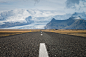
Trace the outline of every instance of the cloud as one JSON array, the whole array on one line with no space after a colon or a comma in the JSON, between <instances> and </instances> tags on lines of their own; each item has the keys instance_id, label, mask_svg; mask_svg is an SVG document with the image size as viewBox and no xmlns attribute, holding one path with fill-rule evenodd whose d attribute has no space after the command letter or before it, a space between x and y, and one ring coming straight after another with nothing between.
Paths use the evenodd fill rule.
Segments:
<instances>
[{"instance_id":1,"label":"cloud","mask_svg":"<svg viewBox=\"0 0 86 57\"><path fill-rule=\"evenodd\" d=\"M86 0L0 0L0 10L3 10L1 11L5 10L9 9L7 10L18 9L33 9L46 10L56 10L60 12L66 12L64 11L68 12L81 11L79 10L84 11L86 11Z\"/></svg>"},{"instance_id":2,"label":"cloud","mask_svg":"<svg viewBox=\"0 0 86 57\"><path fill-rule=\"evenodd\" d=\"M75 4L79 4L79 1L81 0L67 0L66 3L66 7L68 8L75 7Z\"/></svg>"},{"instance_id":3,"label":"cloud","mask_svg":"<svg viewBox=\"0 0 86 57\"><path fill-rule=\"evenodd\" d=\"M13 1L15 0L0 0L0 3L7 2Z\"/></svg>"},{"instance_id":4,"label":"cloud","mask_svg":"<svg viewBox=\"0 0 86 57\"><path fill-rule=\"evenodd\" d=\"M39 0L33 0L35 1L34 5L35 5L39 2L41 1Z\"/></svg>"},{"instance_id":5,"label":"cloud","mask_svg":"<svg viewBox=\"0 0 86 57\"><path fill-rule=\"evenodd\" d=\"M0 0L0 2L4 2L15 1L32 1L30 0ZM38 2L41 0L32 0L37 3Z\"/></svg>"},{"instance_id":6,"label":"cloud","mask_svg":"<svg viewBox=\"0 0 86 57\"><path fill-rule=\"evenodd\" d=\"M66 3L66 7L69 8L75 8L76 9L77 8L76 5L79 7L81 7L80 4L81 6L81 2L83 2L82 5L86 6L84 5L86 2L86 0L67 0Z\"/></svg>"},{"instance_id":7,"label":"cloud","mask_svg":"<svg viewBox=\"0 0 86 57\"><path fill-rule=\"evenodd\" d=\"M8 2L2 1L0 1L0 3L6 3Z\"/></svg>"},{"instance_id":8,"label":"cloud","mask_svg":"<svg viewBox=\"0 0 86 57\"><path fill-rule=\"evenodd\" d=\"M40 1L41 0L34 0L36 3Z\"/></svg>"},{"instance_id":9,"label":"cloud","mask_svg":"<svg viewBox=\"0 0 86 57\"><path fill-rule=\"evenodd\" d=\"M5 3L11 3L15 2L13 3L17 2L16 3L21 2L25 3L29 2L33 2L31 1L35 2L32 4L35 5L41 1L39 0L0 0L0 4ZM19 4L20 4L21 3L19 3Z\"/></svg>"}]
</instances>

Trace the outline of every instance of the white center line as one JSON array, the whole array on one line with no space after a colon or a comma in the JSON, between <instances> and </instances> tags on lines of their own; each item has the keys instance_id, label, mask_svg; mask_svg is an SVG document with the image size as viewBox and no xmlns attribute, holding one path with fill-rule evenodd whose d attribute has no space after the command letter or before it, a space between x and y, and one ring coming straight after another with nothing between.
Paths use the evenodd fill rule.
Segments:
<instances>
[{"instance_id":1,"label":"white center line","mask_svg":"<svg viewBox=\"0 0 86 57\"><path fill-rule=\"evenodd\" d=\"M41 36L43 35L42 33Z\"/></svg>"},{"instance_id":2,"label":"white center line","mask_svg":"<svg viewBox=\"0 0 86 57\"><path fill-rule=\"evenodd\" d=\"M48 54L45 44L46 43L40 43L39 55L39 57L49 57Z\"/></svg>"}]
</instances>

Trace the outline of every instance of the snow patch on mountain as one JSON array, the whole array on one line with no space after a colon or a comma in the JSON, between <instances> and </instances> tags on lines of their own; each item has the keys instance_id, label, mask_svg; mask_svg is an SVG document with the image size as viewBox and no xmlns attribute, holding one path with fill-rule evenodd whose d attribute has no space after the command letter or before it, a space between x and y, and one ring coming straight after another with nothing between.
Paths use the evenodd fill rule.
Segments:
<instances>
[{"instance_id":1,"label":"snow patch on mountain","mask_svg":"<svg viewBox=\"0 0 86 57\"><path fill-rule=\"evenodd\" d=\"M26 23L29 22L29 23L33 23L34 25L31 25L30 24L28 25L28 30L29 28L34 28L35 29L35 28L43 28L44 25L46 25L52 19L53 16L55 16L55 15L59 15L59 13L57 11L49 11L49 10L24 10L24 9L15 9L15 10L10 10L10 11L3 11L3 12L0 12L0 25L3 25L4 24L5 25L7 22L11 24L11 23L14 23L15 24L16 22L18 23L19 22L19 23L24 23L24 24ZM10 28L27 28L27 26L25 26L23 25L23 27L20 26L16 26L18 24L14 25L14 27L10 27ZM64 13L63 14L60 14L60 15L63 15ZM31 16L31 19L30 19L30 16ZM42 23L44 24L42 25ZM9 27L8 25L7 27ZM29 19L30 19L30 20ZM29 25L30 25L30 26ZM6 26L5 27L6 27Z\"/></svg>"},{"instance_id":2,"label":"snow patch on mountain","mask_svg":"<svg viewBox=\"0 0 86 57\"><path fill-rule=\"evenodd\" d=\"M82 12L82 13L75 12L71 17L76 17L76 20L78 18L79 19L80 18L86 20L86 12Z\"/></svg>"},{"instance_id":3,"label":"snow patch on mountain","mask_svg":"<svg viewBox=\"0 0 86 57\"><path fill-rule=\"evenodd\" d=\"M55 11L55 12L50 11L46 11L42 10L44 11L40 10L25 10L21 9L23 10L16 10L18 9L9 11L1 12L0 15L0 22L4 22L2 23L7 22L25 22L26 21L25 18L29 17L27 16L32 16L32 20L37 19L34 17L46 17L53 16L58 14L59 13Z\"/></svg>"},{"instance_id":4,"label":"snow patch on mountain","mask_svg":"<svg viewBox=\"0 0 86 57\"><path fill-rule=\"evenodd\" d=\"M43 10L30 10L18 9L20 10L16 9L17 10L13 10L0 12L0 25L6 24L6 22L10 23L14 23L15 24L16 22L19 23L17 22L21 23L25 23L23 24L28 23L25 25L19 26L15 26L18 24L14 25L14 27L2 28L3 29L43 29L46 24L51 21L52 18L55 18L57 20L63 20L67 19L71 17L74 17L76 19L85 19L86 21L86 13L85 12L81 13L79 13L75 12L72 16L72 14L68 14L62 13L64 14L57 12L59 11L55 11Z\"/></svg>"},{"instance_id":5,"label":"snow patch on mountain","mask_svg":"<svg viewBox=\"0 0 86 57\"><path fill-rule=\"evenodd\" d=\"M12 11L8 11L0 13L0 20L3 22L25 22L25 18L31 15L25 10L10 10Z\"/></svg>"},{"instance_id":6,"label":"snow patch on mountain","mask_svg":"<svg viewBox=\"0 0 86 57\"><path fill-rule=\"evenodd\" d=\"M79 17L80 16L73 18L75 19L82 19Z\"/></svg>"},{"instance_id":7,"label":"snow patch on mountain","mask_svg":"<svg viewBox=\"0 0 86 57\"><path fill-rule=\"evenodd\" d=\"M35 23L28 25L18 26L6 28L0 28L3 29L44 29L45 24L33 24Z\"/></svg>"},{"instance_id":8,"label":"snow patch on mountain","mask_svg":"<svg viewBox=\"0 0 86 57\"><path fill-rule=\"evenodd\" d=\"M70 18L72 14L66 14L62 15L56 15L52 17L55 18L57 20L64 20L69 18L69 16Z\"/></svg>"}]
</instances>

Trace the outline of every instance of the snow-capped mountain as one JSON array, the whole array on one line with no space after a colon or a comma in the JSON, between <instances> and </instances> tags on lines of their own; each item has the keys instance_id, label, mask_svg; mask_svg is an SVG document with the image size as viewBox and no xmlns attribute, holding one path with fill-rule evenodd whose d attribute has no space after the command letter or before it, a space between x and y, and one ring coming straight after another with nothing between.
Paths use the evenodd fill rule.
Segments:
<instances>
[{"instance_id":1,"label":"snow-capped mountain","mask_svg":"<svg viewBox=\"0 0 86 57\"><path fill-rule=\"evenodd\" d=\"M55 18L57 20L61 20L70 19L68 18L73 17L74 20L74 18L77 19L85 19L86 21L86 15L83 11L83 13L79 13L75 12L74 14L63 14L65 13L61 14L57 12L59 11L55 11L43 10L30 10L18 9L20 10L15 9L17 10L12 10L0 12L0 29L43 29L46 24L50 22L52 18Z\"/></svg>"},{"instance_id":2,"label":"snow-capped mountain","mask_svg":"<svg viewBox=\"0 0 86 57\"><path fill-rule=\"evenodd\" d=\"M71 17L76 17L76 19L80 19L79 18L86 20L86 12L79 13L75 12Z\"/></svg>"},{"instance_id":3,"label":"snow-capped mountain","mask_svg":"<svg viewBox=\"0 0 86 57\"><path fill-rule=\"evenodd\" d=\"M52 18L52 16L54 16L58 14L58 12L56 11L40 10L25 10L21 9L23 10L19 9L21 10L15 10L5 11L0 13L0 28L14 28L15 30L15 28L19 29L22 28L23 25L23 29L24 28L28 27L29 30L29 28L34 29L43 28L43 26L47 24ZM30 26L25 26L28 25ZM32 24L33 24L33 25L32 26Z\"/></svg>"},{"instance_id":4,"label":"snow-capped mountain","mask_svg":"<svg viewBox=\"0 0 86 57\"><path fill-rule=\"evenodd\" d=\"M72 17L68 18L70 19L64 20L57 20L53 18L45 27L45 29L86 29L86 20L82 19L76 19Z\"/></svg>"},{"instance_id":5,"label":"snow-capped mountain","mask_svg":"<svg viewBox=\"0 0 86 57\"><path fill-rule=\"evenodd\" d=\"M70 18L72 14L67 14L63 15L56 15L52 17L55 18L57 20L64 20L69 18L69 16Z\"/></svg>"}]
</instances>

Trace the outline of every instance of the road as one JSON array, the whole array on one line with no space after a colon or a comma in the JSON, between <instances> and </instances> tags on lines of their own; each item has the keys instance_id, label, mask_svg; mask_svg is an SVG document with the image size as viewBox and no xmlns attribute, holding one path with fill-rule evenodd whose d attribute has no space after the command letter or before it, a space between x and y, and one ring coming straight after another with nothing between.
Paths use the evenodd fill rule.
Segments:
<instances>
[{"instance_id":1,"label":"road","mask_svg":"<svg viewBox=\"0 0 86 57\"><path fill-rule=\"evenodd\" d=\"M86 38L73 36L59 34L55 33L47 32L41 32L43 33L39 32L32 32L28 33L17 35L6 37L4 37L0 38L0 57L39 57L39 51L40 43L45 43L48 54L49 57L86 57Z\"/></svg>"}]
</instances>

